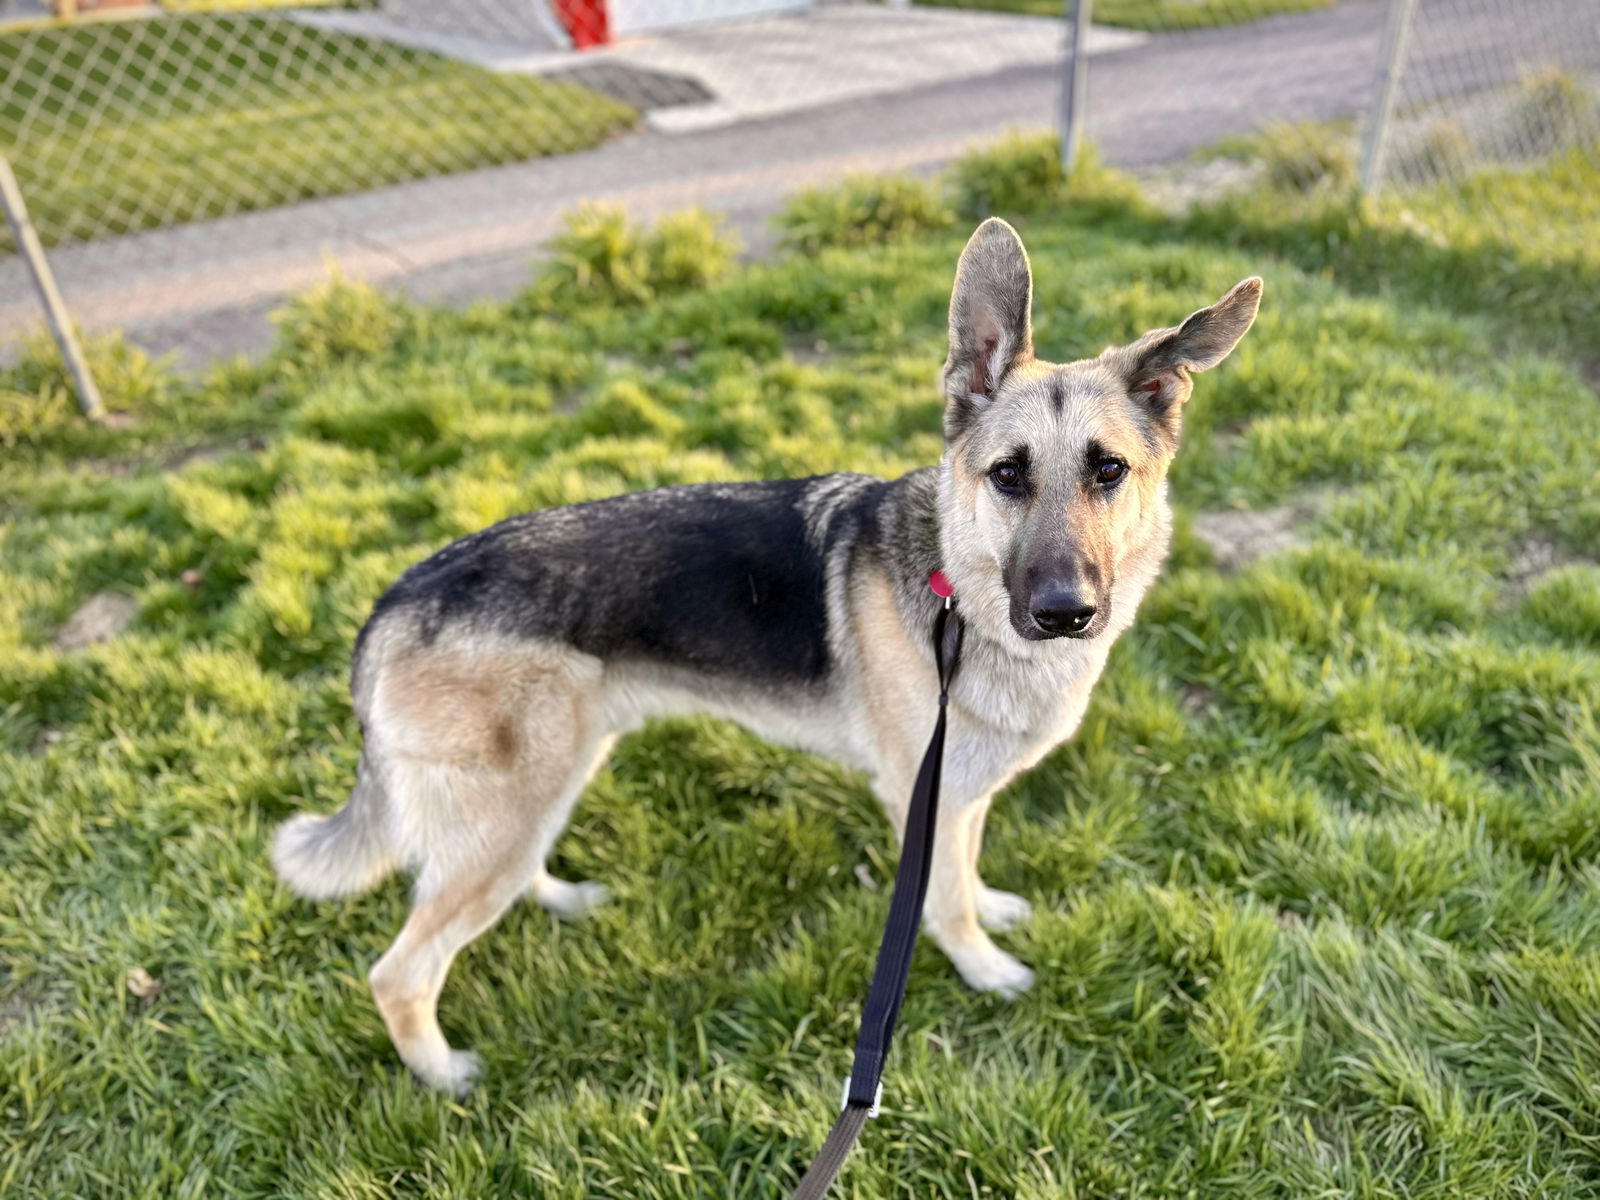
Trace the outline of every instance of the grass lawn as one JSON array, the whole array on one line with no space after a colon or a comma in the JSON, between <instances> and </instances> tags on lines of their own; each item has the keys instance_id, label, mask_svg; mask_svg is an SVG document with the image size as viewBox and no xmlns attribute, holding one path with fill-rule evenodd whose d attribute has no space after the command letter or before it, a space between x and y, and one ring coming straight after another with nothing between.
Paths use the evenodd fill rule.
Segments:
<instances>
[{"instance_id":1,"label":"grass lawn","mask_svg":"<svg viewBox=\"0 0 1600 1200\"><path fill-rule=\"evenodd\" d=\"M1225 196L1194 211L1181 225L1187 234L1220 240L1250 252L1278 254L1309 272L1330 274L1353 290L1486 318L1503 343L1549 348L1575 358L1600 375L1600 157L1578 148L1552 156L1536 168L1488 167L1458 182L1390 191L1353 203L1335 185L1309 191L1262 189Z\"/></svg>"},{"instance_id":2,"label":"grass lawn","mask_svg":"<svg viewBox=\"0 0 1600 1200\"><path fill-rule=\"evenodd\" d=\"M598 306L557 285L463 314L416 310L335 286L291 311L274 358L179 385L128 352L101 351L104 390L143 417L125 431L79 430L41 362L0 379L0 725L0 1193L21 1196L317 1196L784 1197L828 1126L846 1065L896 856L862 780L709 721L662 723L626 740L581 806L553 867L612 886L615 902L582 926L521 906L458 960L441 1004L447 1034L485 1053L486 1080L464 1103L421 1091L398 1066L362 978L404 917L402 880L348 904L303 904L275 883L265 853L278 820L343 803L358 753L344 678L351 642L372 600L400 570L448 540L518 510L666 483L851 469L893 474L936 459L946 294L964 228L752 267L641 306ZM1079 735L997 803L985 865L989 882L1033 898L1035 921L1001 940L1040 971L1034 991L1013 1004L968 993L932 947L919 949L880 1117L848 1168L842 1197L1465 1197L1600 1196L1600 401L1576 368L1470 287L1522 261L1517 245L1414 260L1455 304L1369 286L1360 261L1297 246L1291 226L1174 224L1114 195L1027 219L1040 353L1065 358L1177 319L1252 271L1268 280L1261 321L1226 366L1199 381L1172 486L1181 524L1170 568L1114 656ZM1288 506L1301 512L1300 544L1228 572L1195 533L1219 512ZM63 654L51 640L69 613L103 589L135 600L135 620L116 640ZM1553 213L1572 203L1558 179L1541 194Z\"/></svg>"},{"instance_id":3,"label":"grass lawn","mask_svg":"<svg viewBox=\"0 0 1600 1200\"><path fill-rule=\"evenodd\" d=\"M1230 25L1280 13L1306 11L1330 6L1336 0L1093 0L1092 19L1095 23L1155 31ZM1066 12L1066 0L915 0L920 4L950 7L983 9L1060 18Z\"/></svg>"},{"instance_id":4,"label":"grass lawn","mask_svg":"<svg viewBox=\"0 0 1600 1200\"><path fill-rule=\"evenodd\" d=\"M495 73L375 41L321 32L278 18L224 13L0 33L0 148L10 155L43 240L56 243L209 217L585 148L632 123L633 110L612 99L573 85Z\"/></svg>"}]
</instances>

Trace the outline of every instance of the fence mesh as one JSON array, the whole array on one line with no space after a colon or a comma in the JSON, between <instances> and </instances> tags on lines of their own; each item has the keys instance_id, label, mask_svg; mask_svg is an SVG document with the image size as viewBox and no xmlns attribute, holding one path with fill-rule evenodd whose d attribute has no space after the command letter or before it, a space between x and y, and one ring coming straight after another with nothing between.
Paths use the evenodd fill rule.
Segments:
<instances>
[{"instance_id":1,"label":"fence mesh","mask_svg":"<svg viewBox=\"0 0 1600 1200\"><path fill-rule=\"evenodd\" d=\"M1600 8L1591 0L1208 0L1195 4L1157 0L1093 0L1095 20L1126 20L1150 34L1140 49L1091 64L1087 132L1112 162L1143 168L1189 158L1200 187L1239 178L1218 160L1243 159L1276 183L1309 188L1328 183L1380 191L1452 183L1481 168L1527 169L1571 153L1594 155L1600 134ZM1395 82L1387 102L1381 85L1387 72Z\"/></svg>"},{"instance_id":2,"label":"fence mesh","mask_svg":"<svg viewBox=\"0 0 1600 1200\"><path fill-rule=\"evenodd\" d=\"M1417 0L1398 61L1399 77L1393 114L1383 138L1382 153L1373 164L1370 185L1404 187L1454 181L1483 166L1534 167L1571 152L1594 154L1600 145L1600 8L1590 0Z\"/></svg>"},{"instance_id":3,"label":"fence mesh","mask_svg":"<svg viewBox=\"0 0 1600 1200\"><path fill-rule=\"evenodd\" d=\"M470 239L430 226L391 258L440 263L451 254L520 253L551 230L519 219L501 192L514 185L551 210L573 206L597 190L646 207L738 204L807 184L827 153L829 172L929 166L1010 125L1048 125L1059 111L1064 25L1057 0L968 0L968 7L778 0L172 0L157 5L108 0L0 0L0 140L79 319L122 326L153 295L152 272L194 249L216 260L210 276L171 277L165 298L172 321L200 308L304 286L309 266L278 251L314 198L379 196L375 188L454 175L484 182L433 195L436 208L493 210ZM1394 0L1094 0L1087 132L1113 165L1138 168L1183 162L1191 196L1264 172L1295 185L1354 184L1373 120ZM1384 139L1369 183L1394 190L1447 184L1486 164L1520 172L1600 143L1600 27L1594 0L1414 0ZM0 229L0 337L36 319ZM325 219L348 247L392 226L400 200ZM253 246L243 266L198 239L203 223L255 211L225 234ZM506 184L482 169L531 161L547 174ZM605 171L566 170L576 151L609 151ZM754 126L804 109L819 115L808 124ZM704 136L733 125L763 131L713 142Z\"/></svg>"},{"instance_id":4,"label":"fence mesh","mask_svg":"<svg viewBox=\"0 0 1600 1200\"><path fill-rule=\"evenodd\" d=\"M286 5L209 11L199 4L136 10L124 19L18 22L0 28L0 136L28 198L34 221L47 245L84 240L582 149L625 129L656 104L683 100L683 88L639 72L573 78L554 25L538 4L445 0L348 10Z\"/></svg>"}]
</instances>

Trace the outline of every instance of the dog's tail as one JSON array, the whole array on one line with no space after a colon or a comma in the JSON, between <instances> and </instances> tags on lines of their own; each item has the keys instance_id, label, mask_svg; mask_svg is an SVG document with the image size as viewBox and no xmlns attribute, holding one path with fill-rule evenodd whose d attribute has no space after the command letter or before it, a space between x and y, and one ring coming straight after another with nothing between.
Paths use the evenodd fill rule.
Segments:
<instances>
[{"instance_id":1,"label":"dog's tail","mask_svg":"<svg viewBox=\"0 0 1600 1200\"><path fill-rule=\"evenodd\" d=\"M273 865L282 880L294 891L306 899L323 900L369 890L394 870L398 863L385 827L384 794L364 758L350 799L344 807L330 816L301 814L285 822L277 831L272 854Z\"/></svg>"}]
</instances>

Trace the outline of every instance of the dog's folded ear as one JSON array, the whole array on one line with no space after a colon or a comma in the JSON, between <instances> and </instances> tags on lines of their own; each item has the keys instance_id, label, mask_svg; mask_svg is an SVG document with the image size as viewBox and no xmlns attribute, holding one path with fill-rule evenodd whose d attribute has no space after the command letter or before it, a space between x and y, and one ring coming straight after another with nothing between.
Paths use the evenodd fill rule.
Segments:
<instances>
[{"instance_id":1,"label":"dog's folded ear","mask_svg":"<svg viewBox=\"0 0 1600 1200\"><path fill-rule=\"evenodd\" d=\"M1192 388L1187 373L1210 369L1223 361L1251 327L1259 307L1264 282L1258 277L1250 277L1237 284L1215 304L1192 313L1180 326L1148 333L1120 352L1130 393L1145 402L1157 416L1166 416L1188 399Z\"/></svg>"},{"instance_id":2,"label":"dog's folded ear","mask_svg":"<svg viewBox=\"0 0 1600 1200\"><path fill-rule=\"evenodd\" d=\"M992 217L981 224L970 239L959 260L951 300L949 319L949 351L942 377L946 400L946 436L955 436L986 398L992 397L1009 371L1032 356L1031 327L1031 272L1027 254L1015 230L1003 220Z\"/></svg>"}]
</instances>

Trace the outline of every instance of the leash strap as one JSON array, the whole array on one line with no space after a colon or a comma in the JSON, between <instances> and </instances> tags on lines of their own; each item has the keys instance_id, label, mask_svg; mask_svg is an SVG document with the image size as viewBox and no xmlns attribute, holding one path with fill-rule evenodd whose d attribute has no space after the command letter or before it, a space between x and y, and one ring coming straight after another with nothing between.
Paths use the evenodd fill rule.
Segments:
<instances>
[{"instance_id":1,"label":"leash strap","mask_svg":"<svg viewBox=\"0 0 1600 1200\"><path fill-rule=\"evenodd\" d=\"M890 909L865 1005L850 1076L846 1080L843 1109L813 1163L794 1192L792 1200L819 1200L826 1195L870 1117L877 1115L883 1069L903 999L930 874L947 723L948 692L960 655L964 625L947 600L934 618L933 645L940 686L938 713L934 731L920 768L910 802Z\"/></svg>"}]
</instances>

